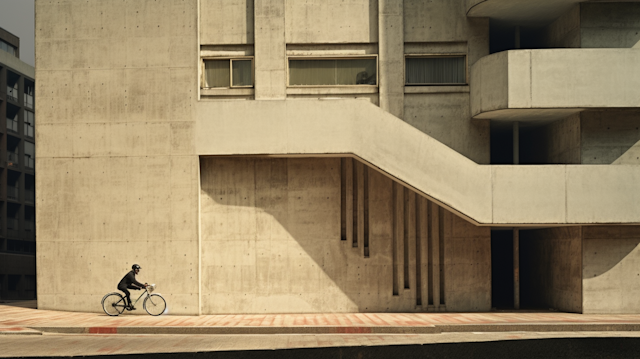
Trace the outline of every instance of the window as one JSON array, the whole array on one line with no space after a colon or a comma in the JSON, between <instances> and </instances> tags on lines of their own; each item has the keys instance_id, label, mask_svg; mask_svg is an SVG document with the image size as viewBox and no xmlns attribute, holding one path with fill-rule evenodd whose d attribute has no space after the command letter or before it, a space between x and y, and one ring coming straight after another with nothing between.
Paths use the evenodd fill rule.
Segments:
<instances>
[{"instance_id":1,"label":"window","mask_svg":"<svg viewBox=\"0 0 640 359\"><path fill-rule=\"evenodd\" d=\"M455 85L466 84L466 56L424 56L422 57L406 57L405 76L405 85Z\"/></svg>"},{"instance_id":2,"label":"window","mask_svg":"<svg viewBox=\"0 0 640 359\"><path fill-rule=\"evenodd\" d=\"M253 60L250 58L237 58L235 59L204 59L204 64L202 88L228 88L249 87L253 87Z\"/></svg>"},{"instance_id":3,"label":"window","mask_svg":"<svg viewBox=\"0 0 640 359\"><path fill-rule=\"evenodd\" d=\"M25 141L24 143L25 159L25 166L29 168L34 168L35 166L35 146L33 143Z\"/></svg>"},{"instance_id":4,"label":"window","mask_svg":"<svg viewBox=\"0 0 640 359\"><path fill-rule=\"evenodd\" d=\"M312 59L289 58L289 86L333 86L366 85L377 85L377 58L370 58Z\"/></svg>"},{"instance_id":5,"label":"window","mask_svg":"<svg viewBox=\"0 0 640 359\"><path fill-rule=\"evenodd\" d=\"M1 40L0 41L0 50L2 50L11 54L14 56L17 56L16 48L13 46Z\"/></svg>"},{"instance_id":6,"label":"window","mask_svg":"<svg viewBox=\"0 0 640 359\"><path fill-rule=\"evenodd\" d=\"M34 128L35 122L34 117L34 113L30 111L24 111L25 116L24 121L24 134L29 137L34 137Z\"/></svg>"},{"instance_id":7,"label":"window","mask_svg":"<svg viewBox=\"0 0 640 359\"><path fill-rule=\"evenodd\" d=\"M30 81L25 80L24 85L24 105L29 108L33 108L34 90L34 84Z\"/></svg>"}]
</instances>

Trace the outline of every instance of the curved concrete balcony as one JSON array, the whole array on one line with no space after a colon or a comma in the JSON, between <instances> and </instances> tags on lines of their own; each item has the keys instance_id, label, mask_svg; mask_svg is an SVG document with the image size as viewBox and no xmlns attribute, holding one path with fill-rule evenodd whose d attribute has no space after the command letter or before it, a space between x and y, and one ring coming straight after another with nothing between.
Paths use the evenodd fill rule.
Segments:
<instances>
[{"instance_id":1,"label":"curved concrete balcony","mask_svg":"<svg viewBox=\"0 0 640 359\"><path fill-rule=\"evenodd\" d=\"M571 6L582 1L578 0L537 0L533 1L529 0L468 0L467 7L467 16L472 17L487 17L501 21L523 25L542 24L548 23L555 19L571 8Z\"/></svg>"},{"instance_id":2,"label":"curved concrete balcony","mask_svg":"<svg viewBox=\"0 0 640 359\"><path fill-rule=\"evenodd\" d=\"M636 49L550 49L546 50L515 50L503 52L484 57L472 66L470 80L471 102L471 113L474 118L485 119L522 121L555 120L586 109L597 108L632 108L640 106L640 51Z\"/></svg>"},{"instance_id":3,"label":"curved concrete balcony","mask_svg":"<svg viewBox=\"0 0 640 359\"><path fill-rule=\"evenodd\" d=\"M506 166L478 165L448 147L365 100L300 100L274 101L221 101L199 102L197 106L196 139L196 154L201 155L257 155L317 157L322 156L355 156L372 167L475 223L482 225L535 225L613 223L640 224L640 166L551 165L547 166Z\"/></svg>"}]
</instances>

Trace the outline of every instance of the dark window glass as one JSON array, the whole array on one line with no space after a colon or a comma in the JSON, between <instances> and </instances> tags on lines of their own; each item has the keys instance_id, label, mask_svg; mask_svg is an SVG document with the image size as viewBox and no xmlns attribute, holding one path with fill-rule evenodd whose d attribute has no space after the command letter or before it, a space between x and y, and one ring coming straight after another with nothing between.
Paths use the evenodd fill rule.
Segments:
<instances>
[{"instance_id":1,"label":"dark window glass","mask_svg":"<svg viewBox=\"0 0 640 359\"><path fill-rule=\"evenodd\" d=\"M406 84L411 85L448 84L466 84L466 63L464 55L457 57L442 57L406 58Z\"/></svg>"},{"instance_id":2,"label":"dark window glass","mask_svg":"<svg viewBox=\"0 0 640 359\"><path fill-rule=\"evenodd\" d=\"M376 58L369 58L367 59L293 59L289 60L289 85L294 86L325 86L348 85L376 85Z\"/></svg>"}]
</instances>

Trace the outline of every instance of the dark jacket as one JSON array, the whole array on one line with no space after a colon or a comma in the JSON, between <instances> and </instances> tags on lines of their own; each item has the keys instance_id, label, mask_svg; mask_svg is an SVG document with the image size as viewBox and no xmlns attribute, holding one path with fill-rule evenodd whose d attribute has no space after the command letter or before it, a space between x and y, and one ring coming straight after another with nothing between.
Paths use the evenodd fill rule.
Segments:
<instances>
[{"instance_id":1,"label":"dark jacket","mask_svg":"<svg viewBox=\"0 0 640 359\"><path fill-rule=\"evenodd\" d=\"M129 272L122 278L122 279L118 285L118 287L131 287L132 283L140 287L144 287L144 284L141 283L136 280L134 271L133 270Z\"/></svg>"}]
</instances>

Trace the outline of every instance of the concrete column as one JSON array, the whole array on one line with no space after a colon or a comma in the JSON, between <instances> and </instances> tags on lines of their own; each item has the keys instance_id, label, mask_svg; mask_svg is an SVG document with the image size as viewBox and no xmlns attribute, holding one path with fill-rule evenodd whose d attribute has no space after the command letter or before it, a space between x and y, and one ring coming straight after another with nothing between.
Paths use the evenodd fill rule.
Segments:
<instances>
[{"instance_id":1,"label":"concrete column","mask_svg":"<svg viewBox=\"0 0 640 359\"><path fill-rule=\"evenodd\" d=\"M518 163L519 165L519 122L514 122L513 125L513 164L517 165Z\"/></svg>"},{"instance_id":2,"label":"concrete column","mask_svg":"<svg viewBox=\"0 0 640 359\"><path fill-rule=\"evenodd\" d=\"M384 110L402 119L403 118L404 98L404 39L403 16L403 0L378 0L379 12L379 58L378 62L379 74L378 73L379 87L380 107Z\"/></svg>"},{"instance_id":3,"label":"concrete column","mask_svg":"<svg viewBox=\"0 0 640 359\"><path fill-rule=\"evenodd\" d=\"M286 95L286 51L285 28L285 0L255 0L254 5L254 22L255 72L255 100L272 100L285 99Z\"/></svg>"},{"instance_id":4,"label":"concrete column","mask_svg":"<svg viewBox=\"0 0 640 359\"><path fill-rule=\"evenodd\" d=\"M430 247L431 263L431 272L433 287L433 291L432 295L434 308L438 311L440 304L440 260L439 255L440 229L439 206L431 201L430 204L431 217L430 230L430 237L431 243Z\"/></svg>"},{"instance_id":5,"label":"concrete column","mask_svg":"<svg viewBox=\"0 0 640 359\"><path fill-rule=\"evenodd\" d=\"M519 266L519 229L513 229L513 254L514 288L514 309L520 309L520 289Z\"/></svg>"}]
</instances>

